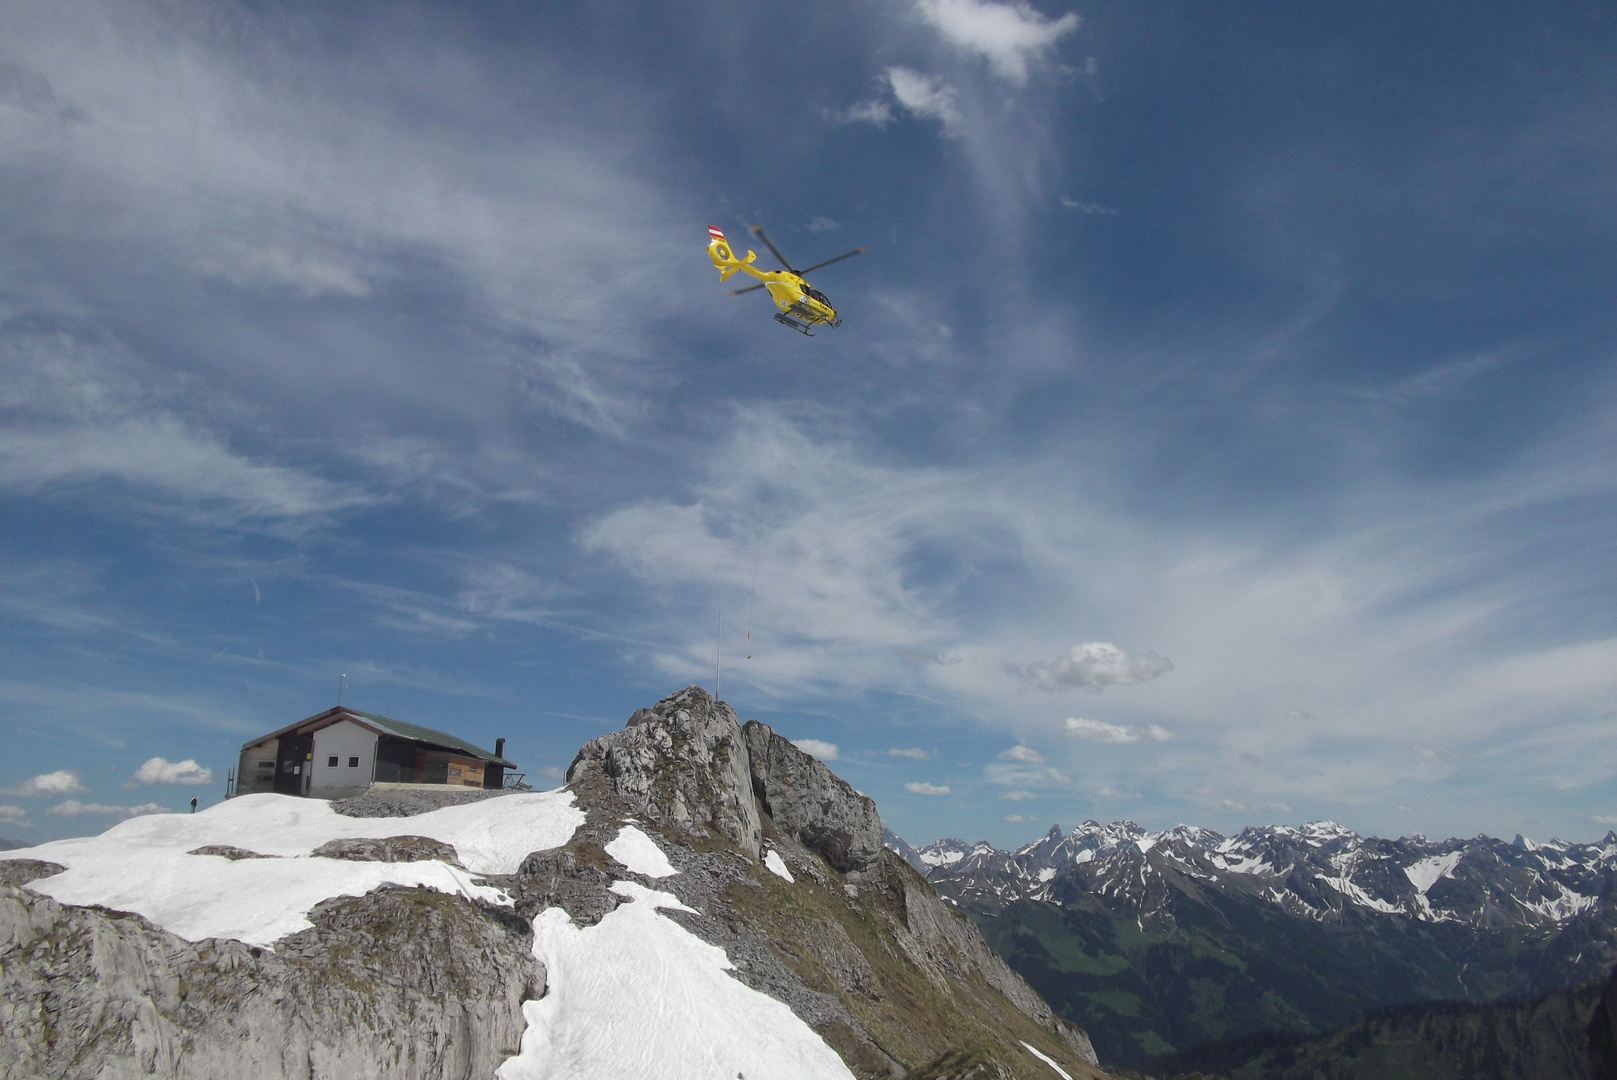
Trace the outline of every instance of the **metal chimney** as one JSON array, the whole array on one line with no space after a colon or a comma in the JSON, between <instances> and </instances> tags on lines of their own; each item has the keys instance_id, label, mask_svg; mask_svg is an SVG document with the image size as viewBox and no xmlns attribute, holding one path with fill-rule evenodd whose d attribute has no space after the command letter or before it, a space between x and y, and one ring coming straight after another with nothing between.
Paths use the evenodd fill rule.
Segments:
<instances>
[{"instance_id":1,"label":"metal chimney","mask_svg":"<svg viewBox=\"0 0 1617 1080\"><path fill-rule=\"evenodd\" d=\"M504 749L506 741L504 737L496 738L495 745L495 756L501 758L504 756Z\"/></svg>"}]
</instances>

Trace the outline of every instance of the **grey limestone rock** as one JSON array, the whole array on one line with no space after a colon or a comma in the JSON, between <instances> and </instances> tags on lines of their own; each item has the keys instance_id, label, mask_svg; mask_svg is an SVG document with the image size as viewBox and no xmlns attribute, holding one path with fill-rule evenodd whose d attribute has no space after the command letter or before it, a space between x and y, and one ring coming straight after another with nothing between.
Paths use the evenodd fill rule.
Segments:
<instances>
[{"instance_id":1,"label":"grey limestone rock","mask_svg":"<svg viewBox=\"0 0 1617 1080\"><path fill-rule=\"evenodd\" d=\"M647 709L636 710L624 729L586 742L568 768L566 780L577 791L600 782L634 813L696 835L709 829L729 839L756 859L761 851L762 829L748 767L748 753L736 715L724 702L715 702L701 687L691 686Z\"/></svg>"},{"instance_id":2,"label":"grey limestone rock","mask_svg":"<svg viewBox=\"0 0 1617 1080\"><path fill-rule=\"evenodd\" d=\"M66 868L62 865L41 860L29 859L17 859L13 860L0 860L0 885L23 886L30 882L62 873Z\"/></svg>"},{"instance_id":3,"label":"grey limestone rock","mask_svg":"<svg viewBox=\"0 0 1617 1080\"><path fill-rule=\"evenodd\" d=\"M355 818L378 818L414 816L447 807L480 801L484 799L515 793L514 789L445 788L441 790L404 789L368 791L355 797L332 801L330 805L334 812Z\"/></svg>"},{"instance_id":4,"label":"grey limestone rock","mask_svg":"<svg viewBox=\"0 0 1617 1080\"><path fill-rule=\"evenodd\" d=\"M278 857L261 854L231 845L206 845L192 850L187 854L194 855L213 856L225 858L234 861L245 859L253 859L274 858Z\"/></svg>"},{"instance_id":5,"label":"grey limestone rock","mask_svg":"<svg viewBox=\"0 0 1617 1080\"><path fill-rule=\"evenodd\" d=\"M752 787L758 799L779 829L818 854L841 873L865 873L877 867L882 849L883 828L874 802L856 791L821 762L801 750L761 722L752 719L743 730L749 755Z\"/></svg>"},{"instance_id":6,"label":"grey limestone rock","mask_svg":"<svg viewBox=\"0 0 1617 1080\"><path fill-rule=\"evenodd\" d=\"M315 857L360 861L394 863L439 860L455 866L460 866L458 854L452 845L425 836L403 835L381 838L350 838L334 840L320 846L311 853Z\"/></svg>"},{"instance_id":7,"label":"grey limestone rock","mask_svg":"<svg viewBox=\"0 0 1617 1080\"><path fill-rule=\"evenodd\" d=\"M114 1080L156 1076L181 1080L482 1080L517 1050L525 1026L520 1003L543 994L545 970L531 954L531 930L511 913L425 889L389 888L326 902L311 912L313 928L280 940L274 952L228 940L185 941L127 913L66 906L19 888L0 888L0 1076L52 1080Z\"/></svg>"}]
</instances>

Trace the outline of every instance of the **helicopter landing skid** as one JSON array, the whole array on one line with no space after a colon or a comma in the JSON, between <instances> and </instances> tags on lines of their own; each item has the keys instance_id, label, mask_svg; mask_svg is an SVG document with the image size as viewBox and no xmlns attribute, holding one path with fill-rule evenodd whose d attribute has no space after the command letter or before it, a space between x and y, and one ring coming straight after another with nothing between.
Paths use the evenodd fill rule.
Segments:
<instances>
[{"instance_id":1,"label":"helicopter landing skid","mask_svg":"<svg viewBox=\"0 0 1617 1080\"><path fill-rule=\"evenodd\" d=\"M774 320L806 336L811 337L815 336L811 331L808 324L799 321L782 312L778 312L773 315Z\"/></svg>"}]
</instances>

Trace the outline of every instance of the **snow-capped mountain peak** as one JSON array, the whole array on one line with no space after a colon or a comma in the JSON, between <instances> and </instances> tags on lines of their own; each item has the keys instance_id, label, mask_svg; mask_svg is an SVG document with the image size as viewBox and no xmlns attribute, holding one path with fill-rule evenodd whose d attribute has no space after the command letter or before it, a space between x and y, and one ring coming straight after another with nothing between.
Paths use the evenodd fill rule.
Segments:
<instances>
[{"instance_id":1,"label":"snow-capped mountain peak","mask_svg":"<svg viewBox=\"0 0 1617 1080\"><path fill-rule=\"evenodd\" d=\"M928 879L955 902L995 911L1023 898L1065 904L1088 894L1137 907L1141 918L1170 917L1173 890L1189 883L1244 894L1318 921L1340 920L1350 913L1480 926L1561 924L1591 909L1610 893L1617 867L1617 834L1592 844L1481 837L1433 841L1419 835L1392 840L1362 836L1332 821L1249 827L1228 838L1210 829L1182 824L1154 833L1129 820L1104 824L1089 819L1064 835L1057 825L1037 841L1007 852L986 843L946 839L919 848L918 857Z\"/></svg>"}]
</instances>

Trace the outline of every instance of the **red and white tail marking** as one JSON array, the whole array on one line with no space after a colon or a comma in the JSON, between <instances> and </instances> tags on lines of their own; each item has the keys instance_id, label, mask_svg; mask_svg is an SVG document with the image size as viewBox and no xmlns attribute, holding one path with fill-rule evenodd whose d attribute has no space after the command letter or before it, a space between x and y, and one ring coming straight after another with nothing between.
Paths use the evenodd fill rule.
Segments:
<instances>
[{"instance_id":1,"label":"red and white tail marking","mask_svg":"<svg viewBox=\"0 0 1617 1080\"><path fill-rule=\"evenodd\" d=\"M710 225L707 227L711 238L717 240L724 240L725 237L722 231L716 226Z\"/></svg>"}]
</instances>

